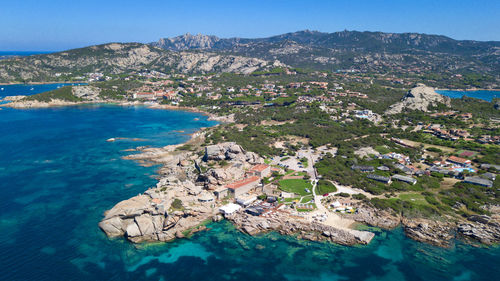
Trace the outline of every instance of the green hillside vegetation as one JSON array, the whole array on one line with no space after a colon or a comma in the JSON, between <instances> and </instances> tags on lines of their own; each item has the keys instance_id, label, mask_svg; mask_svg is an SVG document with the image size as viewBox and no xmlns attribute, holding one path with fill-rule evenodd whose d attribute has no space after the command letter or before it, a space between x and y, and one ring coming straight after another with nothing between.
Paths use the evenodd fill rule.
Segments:
<instances>
[{"instance_id":1,"label":"green hillside vegetation","mask_svg":"<svg viewBox=\"0 0 500 281\"><path fill-rule=\"evenodd\" d=\"M64 86L64 87L46 92L29 96L26 97L22 100L31 101L49 102L52 100L57 99L65 101L73 102L77 102L82 101L82 99L73 95L72 92L72 86Z\"/></svg>"}]
</instances>

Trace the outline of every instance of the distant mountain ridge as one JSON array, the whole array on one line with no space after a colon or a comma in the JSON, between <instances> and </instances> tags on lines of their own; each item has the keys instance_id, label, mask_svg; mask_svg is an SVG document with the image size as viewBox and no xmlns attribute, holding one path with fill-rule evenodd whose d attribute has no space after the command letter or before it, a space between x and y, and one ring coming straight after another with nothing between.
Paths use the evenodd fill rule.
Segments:
<instances>
[{"instance_id":1,"label":"distant mountain ridge","mask_svg":"<svg viewBox=\"0 0 500 281\"><path fill-rule=\"evenodd\" d=\"M459 74L473 74L482 79L493 81L498 85L500 80L500 41L485 42L466 40L459 41L444 36L413 33L392 33L347 31L328 33L306 30L264 38L251 39L245 38L223 38L199 34L195 35L187 34L171 38L165 38L149 44L135 43L111 43L70 50L62 52L22 57L8 58L0 60L0 82L25 81L52 81L75 77L94 72L101 72L107 74L121 74L140 71L145 69L166 72L197 73L228 72L248 74L257 71L268 70L285 66L318 70L360 72L398 75L436 75L444 77Z\"/></svg>"},{"instance_id":2,"label":"distant mountain ridge","mask_svg":"<svg viewBox=\"0 0 500 281\"><path fill-rule=\"evenodd\" d=\"M215 36L187 34L171 38L165 38L150 44L164 49L176 51L183 50L207 50L234 54L270 60L279 60L289 65L321 69L344 68L352 67L367 71L382 71L380 65L385 63L387 68L414 66L418 67L430 64L432 69L451 70L468 70L486 72L500 72L500 41L491 41L455 40L445 36L414 33L394 33L345 31L328 33L306 30L264 38L249 39L245 38L220 38Z\"/></svg>"},{"instance_id":3,"label":"distant mountain ridge","mask_svg":"<svg viewBox=\"0 0 500 281\"><path fill-rule=\"evenodd\" d=\"M261 43L276 43L292 41L302 45L307 45L316 47L346 49L360 49L372 51L399 51L412 49L416 50L437 52L462 53L472 54L479 51L492 50L500 51L500 41L489 41L457 40L441 35L432 35L417 33L395 33L347 31L328 33L316 31L306 30L264 38L257 38L253 39L245 38L220 38L216 36L199 34L196 35L186 34L170 38L163 38L156 42L150 44L165 49L173 50L204 49L210 49L221 50Z\"/></svg>"}]
</instances>

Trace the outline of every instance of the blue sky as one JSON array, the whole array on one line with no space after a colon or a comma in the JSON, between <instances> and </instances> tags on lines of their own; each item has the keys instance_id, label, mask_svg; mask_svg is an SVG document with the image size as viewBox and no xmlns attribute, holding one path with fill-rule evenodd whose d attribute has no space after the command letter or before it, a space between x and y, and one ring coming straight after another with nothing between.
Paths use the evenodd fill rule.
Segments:
<instances>
[{"instance_id":1,"label":"blue sky","mask_svg":"<svg viewBox=\"0 0 500 281\"><path fill-rule=\"evenodd\" d=\"M0 3L0 51L62 50L109 42L151 42L163 37L175 36L189 32L193 34L201 33L226 37L263 37L307 29L328 32L346 30L396 32L414 32L445 35L457 39L490 40L500 41L500 0L432 0L398 0L347 0L341 1L329 0L253 0L249 1L235 0L188 0L184 1L154 0L89 0L85 1L55 0L13 0Z\"/></svg>"}]
</instances>

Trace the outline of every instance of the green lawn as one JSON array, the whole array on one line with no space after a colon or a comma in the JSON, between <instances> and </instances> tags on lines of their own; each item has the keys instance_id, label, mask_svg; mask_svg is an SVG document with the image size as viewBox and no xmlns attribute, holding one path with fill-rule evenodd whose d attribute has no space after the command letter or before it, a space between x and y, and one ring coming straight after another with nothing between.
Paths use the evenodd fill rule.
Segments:
<instances>
[{"instance_id":1,"label":"green lawn","mask_svg":"<svg viewBox=\"0 0 500 281\"><path fill-rule=\"evenodd\" d=\"M307 195L309 196L305 196L301 199L300 203L306 203L311 201L312 200L314 202L312 194L311 196Z\"/></svg>"},{"instance_id":2,"label":"green lawn","mask_svg":"<svg viewBox=\"0 0 500 281\"><path fill-rule=\"evenodd\" d=\"M400 194L398 198L404 201L409 201L415 204L422 205L430 205L422 194L414 193L409 193L405 194Z\"/></svg>"},{"instance_id":3,"label":"green lawn","mask_svg":"<svg viewBox=\"0 0 500 281\"><path fill-rule=\"evenodd\" d=\"M284 175L287 176L305 176L308 174L305 172L292 170L288 170L286 174Z\"/></svg>"},{"instance_id":4,"label":"green lawn","mask_svg":"<svg viewBox=\"0 0 500 281\"><path fill-rule=\"evenodd\" d=\"M320 180L317 185L317 189L316 190L318 195L323 195L327 193L337 192L337 188L331 182L324 180Z\"/></svg>"},{"instance_id":5,"label":"green lawn","mask_svg":"<svg viewBox=\"0 0 500 281\"><path fill-rule=\"evenodd\" d=\"M297 179L287 179L283 180L279 180L279 188L284 191L293 193L304 196L308 195L312 193L310 192L309 193L305 191L306 188L310 190L311 192L312 186L312 185L309 180Z\"/></svg>"}]
</instances>

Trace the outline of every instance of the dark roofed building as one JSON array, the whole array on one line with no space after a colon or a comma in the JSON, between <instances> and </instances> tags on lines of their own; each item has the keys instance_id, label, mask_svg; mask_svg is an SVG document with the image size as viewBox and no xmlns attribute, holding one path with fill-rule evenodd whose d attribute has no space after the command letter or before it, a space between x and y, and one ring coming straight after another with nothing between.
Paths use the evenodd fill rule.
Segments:
<instances>
[{"instance_id":1,"label":"dark roofed building","mask_svg":"<svg viewBox=\"0 0 500 281\"><path fill-rule=\"evenodd\" d=\"M392 179L394 179L408 183L413 185L417 183L417 180L411 177L401 175L397 174L392 176Z\"/></svg>"},{"instance_id":2,"label":"dark roofed building","mask_svg":"<svg viewBox=\"0 0 500 281\"><path fill-rule=\"evenodd\" d=\"M373 172L375 170L373 166L359 165L354 165L350 168L353 170L358 170L362 172Z\"/></svg>"},{"instance_id":3,"label":"dark roofed building","mask_svg":"<svg viewBox=\"0 0 500 281\"><path fill-rule=\"evenodd\" d=\"M491 188L493 186L493 182L489 180L479 177L466 177L463 182L467 183L472 184L478 185Z\"/></svg>"},{"instance_id":4,"label":"dark roofed building","mask_svg":"<svg viewBox=\"0 0 500 281\"><path fill-rule=\"evenodd\" d=\"M367 178L371 179L388 184L391 183L391 179L390 177L386 177L374 174L371 174L367 175Z\"/></svg>"},{"instance_id":5,"label":"dark roofed building","mask_svg":"<svg viewBox=\"0 0 500 281\"><path fill-rule=\"evenodd\" d=\"M496 174L490 173L488 172L481 175L481 177L482 177L492 181L495 181L496 177Z\"/></svg>"},{"instance_id":6,"label":"dark roofed building","mask_svg":"<svg viewBox=\"0 0 500 281\"><path fill-rule=\"evenodd\" d=\"M481 164L481 169L484 169L495 168L495 169L500 171L500 165L486 164Z\"/></svg>"},{"instance_id":7,"label":"dark roofed building","mask_svg":"<svg viewBox=\"0 0 500 281\"><path fill-rule=\"evenodd\" d=\"M413 170L410 168L402 164L398 163L394 164L394 167L402 171L407 174L413 174Z\"/></svg>"},{"instance_id":8,"label":"dark roofed building","mask_svg":"<svg viewBox=\"0 0 500 281\"><path fill-rule=\"evenodd\" d=\"M389 167L385 166L381 166L377 167L378 170L385 171L389 171L390 170Z\"/></svg>"}]
</instances>

